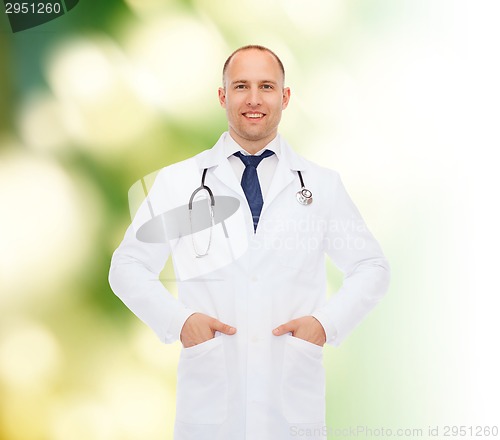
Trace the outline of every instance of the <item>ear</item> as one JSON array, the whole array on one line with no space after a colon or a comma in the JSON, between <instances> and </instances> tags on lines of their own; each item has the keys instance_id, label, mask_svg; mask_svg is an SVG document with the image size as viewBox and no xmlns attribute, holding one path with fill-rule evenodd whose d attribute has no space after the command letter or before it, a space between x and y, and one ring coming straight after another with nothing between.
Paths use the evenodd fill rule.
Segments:
<instances>
[{"instance_id":1,"label":"ear","mask_svg":"<svg viewBox=\"0 0 500 440\"><path fill-rule=\"evenodd\" d=\"M282 108L282 110L286 109L290 100L291 92L289 87L287 87L283 89Z\"/></svg>"},{"instance_id":2,"label":"ear","mask_svg":"<svg viewBox=\"0 0 500 440\"><path fill-rule=\"evenodd\" d=\"M226 93L224 88L222 87L221 86L218 90L218 96L221 107L226 108Z\"/></svg>"}]
</instances>

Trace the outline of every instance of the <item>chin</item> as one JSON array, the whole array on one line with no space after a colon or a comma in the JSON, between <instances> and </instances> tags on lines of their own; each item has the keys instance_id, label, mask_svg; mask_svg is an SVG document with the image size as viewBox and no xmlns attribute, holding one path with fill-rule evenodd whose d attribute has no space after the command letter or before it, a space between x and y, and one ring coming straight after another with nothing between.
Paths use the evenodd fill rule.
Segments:
<instances>
[{"instance_id":1,"label":"chin","mask_svg":"<svg viewBox=\"0 0 500 440\"><path fill-rule=\"evenodd\" d=\"M270 133L263 132L261 131L257 132L247 131L248 132L244 132L242 137L252 141L258 141L266 138L270 136Z\"/></svg>"}]
</instances>

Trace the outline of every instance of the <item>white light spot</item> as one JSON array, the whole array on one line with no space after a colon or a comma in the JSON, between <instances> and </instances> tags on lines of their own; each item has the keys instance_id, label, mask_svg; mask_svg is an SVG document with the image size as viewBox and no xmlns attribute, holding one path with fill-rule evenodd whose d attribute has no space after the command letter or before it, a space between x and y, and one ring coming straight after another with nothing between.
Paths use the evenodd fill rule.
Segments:
<instances>
[{"instance_id":1,"label":"white light spot","mask_svg":"<svg viewBox=\"0 0 500 440\"><path fill-rule=\"evenodd\" d=\"M82 187L75 186L76 178L70 176L56 164L47 159L20 153L14 154L3 154L0 159L0 205L2 212L0 220L0 307L44 298L59 293L58 287L79 268L91 250L99 214L97 206ZM89 216L89 209L94 211Z\"/></svg>"},{"instance_id":2,"label":"white light spot","mask_svg":"<svg viewBox=\"0 0 500 440\"><path fill-rule=\"evenodd\" d=\"M7 386L17 388L25 388L38 387L54 376L60 367L61 357L59 344L51 333L45 328L33 323L24 323L13 326L0 338L0 378Z\"/></svg>"}]
</instances>

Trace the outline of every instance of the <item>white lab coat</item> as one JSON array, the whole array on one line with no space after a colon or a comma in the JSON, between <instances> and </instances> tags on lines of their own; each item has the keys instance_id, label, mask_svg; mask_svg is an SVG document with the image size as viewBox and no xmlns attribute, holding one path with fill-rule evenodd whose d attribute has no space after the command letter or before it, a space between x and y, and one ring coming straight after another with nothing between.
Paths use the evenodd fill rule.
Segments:
<instances>
[{"instance_id":1,"label":"white lab coat","mask_svg":"<svg viewBox=\"0 0 500 440\"><path fill-rule=\"evenodd\" d=\"M113 255L109 280L113 290L136 315L154 330L164 343L178 341L183 322L195 311L205 313L237 328L237 334L230 336L217 333L215 338L190 348L183 348L179 359L175 432L175 440L280 440L296 438L301 433L312 439L325 438L325 379L321 347L289 335L273 336L272 329L294 318L312 315L320 321L327 335L327 343L338 346L387 291L390 269L378 244L366 227L359 213L344 188L337 173L308 161L298 155L280 138L281 152L276 170L265 200L256 234L247 201L223 150L224 133L215 146L190 159L162 169L150 193L150 200L159 212L186 204L193 190L199 186L202 170L209 167L206 182L215 195L228 195L239 199L240 207L233 223L228 220L229 235L244 236L247 249L239 258L208 273L178 283L178 300L166 291L158 276L172 250L172 245L143 243L136 239L133 225L128 229L123 241ZM340 291L327 300L326 294L325 253L344 272L344 281ZM308 206L298 204L295 194L301 188L296 170L301 171L307 188L313 192L314 202ZM192 254L192 265L201 261ZM221 237L214 233L213 242Z\"/></svg>"}]
</instances>

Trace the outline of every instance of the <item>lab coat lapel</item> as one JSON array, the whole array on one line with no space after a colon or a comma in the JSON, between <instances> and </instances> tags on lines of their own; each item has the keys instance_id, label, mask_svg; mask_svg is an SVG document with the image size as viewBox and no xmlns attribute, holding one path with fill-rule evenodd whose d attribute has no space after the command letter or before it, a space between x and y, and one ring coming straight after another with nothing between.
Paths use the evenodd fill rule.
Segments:
<instances>
[{"instance_id":1,"label":"lab coat lapel","mask_svg":"<svg viewBox=\"0 0 500 440\"><path fill-rule=\"evenodd\" d=\"M221 136L216 144L209 150L204 151L199 155L198 164L201 171L206 168L213 168L213 175L224 185L234 192L241 198L246 201L245 196L240 183L238 181L232 168L224 153L224 140L227 135L227 132Z\"/></svg>"},{"instance_id":2,"label":"lab coat lapel","mask_svg":"<svg viewBox=\"0 0 500 440\"><path fill-rule=\"evenodd\" d=\"M215 197L222 194L227 195L222 186L234 193L234 196L238 198L243 207L247 205L248 214L250 214L245 195L239 182L225 154L224 147L224 140L228 133L224 132L216 144L210 149L204 151L197 156L197 164L201 175L204 169L208 169L211 171L207 174L206 183L212 190ZM231 264L231 271L240 270L246 273L247 269L242 263L242 257L240 257ZM249 219L246 231L249 240L253 234L253 224Z\"/></svg>"},{"instance_id":3,"label":"lab coat lapel","mask_svg":"<svg viewBox=\"0 0 500 440\"><path fill-rule=\"evenodd\" d=\"M294 177L293 173L288 165L284 161L280 159L276 167L275 173L272 179L271 184L265 199L261 215L263 215L267 207L271 205L278 195L293 181Z\"/></svg>"},{"instance_id":4,"label":"lab coat lapel","mask_svg":"<svg viewBox=\"0 0 500 440\"><path fill-rule=\"evenodd\" d=\"M214 170L214 175L221 183L225 185L237 194L241 199L246 200L243 190L240 183L237 179L235 174L228 160L225 158Z\"/></svg>"},{"instance_id":5,"label":"lab coat lapel","mask_svg":"<svg viewBox=\"0 0 500 440\"><path fill-rule=\"evenodd\" d=\"M276 198L285 188L296 180L298 184L297 189L298 191L300 188L297 171L303 171L305 167L304 160L294 152L284 139L280 137L280 157L268 192L265 198L261 216L265 213L266 209L276 200Z\"/></svg>"}]
</instances>

